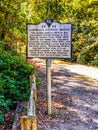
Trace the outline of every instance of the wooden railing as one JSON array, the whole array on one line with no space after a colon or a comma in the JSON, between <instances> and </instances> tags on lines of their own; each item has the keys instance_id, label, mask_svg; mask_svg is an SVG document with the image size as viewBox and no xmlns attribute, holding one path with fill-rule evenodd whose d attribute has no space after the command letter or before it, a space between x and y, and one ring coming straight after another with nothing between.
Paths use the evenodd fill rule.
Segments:
<instances>
[{"instance_id":1,"label":"wooden railing","mask_svg":"<svg viewBox=\"0 0 98 130\"><path fill-rule=\"evenodd\" d=\"M20 124L19 122L20 125L20 129L23 130L37 130L37 124L36 109L36 103L37 99L36 88L36 79L35 74L31 76L30 77L30 82L31 90L30 97L27 108L27 111L25 115L21 115L21 113L18 117ZM14 124L12 130L20 130L19 129L19 128L17 129L17 125L15 126Z\"/></svg>"},{"instance_id":2,"label":"wooden railing","mask_svg":"<svg viewBox=\"0 0 98 130\"><path fill-rule=\"evenodd\" d=\"M36 102L37 98L36 93L36 79L35 75L31 76L30 77L30 82L31 90L29 102L28 107L27 115L30 116L35 116L36 114Z\"/></svg>"}]
</instances>

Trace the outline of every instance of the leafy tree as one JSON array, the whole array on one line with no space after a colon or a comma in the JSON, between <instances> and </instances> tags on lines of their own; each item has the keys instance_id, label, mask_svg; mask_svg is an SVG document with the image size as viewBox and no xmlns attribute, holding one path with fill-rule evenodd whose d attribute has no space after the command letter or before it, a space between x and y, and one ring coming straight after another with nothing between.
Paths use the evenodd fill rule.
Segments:
<instances>
[{"instance_id":1,"label":"leafy tree","mask_svg":"<svg viewBox=\"0 0 98 130\"><path fill-rule=\"evenodd\" d=\"M59 22L63 23L67 22L71 22L73 25L73 60L83 63L84 60L81 60L81 55L83 51L90 46L91 46L97 42L98 28L98 1L96 0L25 0L15 1L11 0L9 1L5 0L1 0L0 11L1 9L0 18L0 23L1 21L0 28L0 39L4 41L4 46L6 50L10 50L18 48L18 52L25 50L26 38L26 23L38 23L44 20L49 17L54 19ZM92 53L91 52L89 59L90 60L85 63L91 64L92 60L93 62L97 54L92 55ZM83 53L85 55L88 53Z\"/></svg>"},{"instance_id":2,"label":"leafy tree","mask_svg":"<svg viewBox=\"0 0 98 130\"><path fill-rule=\"evenodd\" d=\"M4 46L6 50L11 50L16 49L17 46L21 47L22 46L26 43L26 24L30 17L29 12L30 9L26 7L31 7L31 3L28 2L30 1L25 0L21 0L15 1L11 0L9 1L5 0L1 0L0 9L1 10L0 17L0 39L4 41Z\"/></svg>"}]
</instances>

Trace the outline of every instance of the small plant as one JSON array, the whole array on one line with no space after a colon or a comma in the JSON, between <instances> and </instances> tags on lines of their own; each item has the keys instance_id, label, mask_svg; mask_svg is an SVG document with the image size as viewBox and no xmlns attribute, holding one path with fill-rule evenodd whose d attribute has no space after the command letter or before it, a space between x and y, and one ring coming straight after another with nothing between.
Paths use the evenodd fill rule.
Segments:
<instances>
[{"instance_id":1,"label":"small plant","mask_svg":"<svg viewBox=\"0 0 98 130\"><path fill-rule=\"evenodd\" d=\"M51 116L52 118L56 118L57 117L56 113L52 113Z\"/></svg>"},{"instance_id":2,"label":"small plant","mask_svg":"<svg viewBox=\"0 0 98 130\"><path fill-rule=\"evenodd\" d=\"M0 95L0 125L4 120L4 113L9 110L12 103L10 99L6 99L4 96Z\"/></svg>"},{"instance_id":3,"label":"small plant","mask_svg":"<svg viewBox=\"0 0 98 130\"><path fill-rule=\"evenodd\" d=\"M36 79L36 85L37 87L41 84L41 80L38 76Z\"/></svg>"}]
</instances>

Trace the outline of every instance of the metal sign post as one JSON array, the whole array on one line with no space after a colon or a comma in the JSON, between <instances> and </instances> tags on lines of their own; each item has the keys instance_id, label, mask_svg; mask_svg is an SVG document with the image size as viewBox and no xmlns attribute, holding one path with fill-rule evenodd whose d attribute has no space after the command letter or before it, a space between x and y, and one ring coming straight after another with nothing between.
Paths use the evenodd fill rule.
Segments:
<instances>
[{"instance_id":1,"label":"metal sign post","mask_svg":"<svg viewBox=\"0 0 98 130\"><path fill-rule=\"evenodd\" d=\"M52 59L48 58L46 60L46 66L47 80L47 111L50 116L51 112L51 60Z\"/></svg>"}]
</instances>

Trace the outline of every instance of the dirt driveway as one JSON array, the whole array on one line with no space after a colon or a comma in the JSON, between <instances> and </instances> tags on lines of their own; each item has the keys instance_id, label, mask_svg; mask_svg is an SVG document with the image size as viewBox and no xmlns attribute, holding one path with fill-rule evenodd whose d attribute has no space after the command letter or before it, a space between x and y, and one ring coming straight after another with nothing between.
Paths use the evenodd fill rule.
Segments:
<instances>
[{"instance_id":1,"label":"dirt driveway","mask_svg":"<svg viewBox=\"0 0 98 130\"><path fill-rule=\"evenodd\" d=\"M36 63L38 67L37 71L37 75L42 79L42 82L40 86L37 91L38 91L38 109L37 113L38 121L38 130L98 130L98 80L96 79L92 79L79 74L77 74L76 70L75 72L71 72L70 67L68 69L68 64L66 65L67 64L62 65L57 63L53 63L51 69L52 67L52 115L50 116L47 115L46 110L47 112L46 103L46 73L45 62L42 61L44 60L39 60L37 59L35 63ZM96 70L97 71L98 71L97 67ZM78 70L77 68L74 69Z\"/></svg>"}]
</instances>

